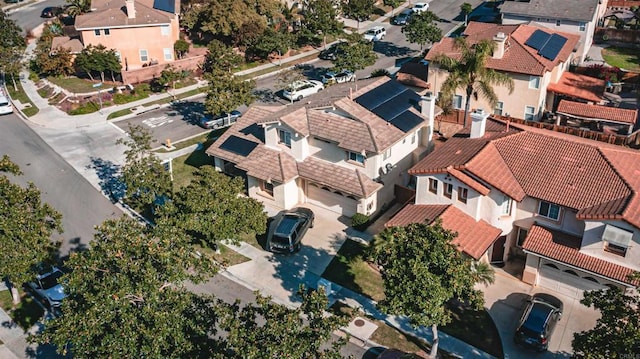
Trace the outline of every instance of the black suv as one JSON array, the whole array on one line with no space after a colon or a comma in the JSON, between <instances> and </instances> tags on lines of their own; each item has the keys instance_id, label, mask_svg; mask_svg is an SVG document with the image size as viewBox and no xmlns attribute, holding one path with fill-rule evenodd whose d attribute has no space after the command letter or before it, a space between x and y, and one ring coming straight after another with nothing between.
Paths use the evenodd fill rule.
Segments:
<instances>
[{"instance_id":1,"label":"black suv","mask_svg":"<svg viewBox=\"0 0 640 359\"><path fill-rule=\"evenodd\" d=\"M278 214L270 225L269 232L267 239L267 247L270 252L283 252L292 253L300 250L302 238L308 229L313 227L314 215L310 209L298 207L291 210L282 211Z\"/></svg>"},{"instance_id":2,"label":"black suv","mask_svg":"<svg viewBox=\"0 0 640 359\"><path fill-rule=\"evenodd\" d=\"M558 322L562 316L563 304L559 299L544 293L538 293L529 298L514 337L514 341L519 344L542 352L548 349L549 341Z\"/></svg>"},{"instance_id":3,"label":"black suv","mask_svg":"<svg viewBox=\"0 0 640 359\"><path fill-rule=\"evenodd\" d=\"M337 57L342 55L344 53L343 46L346 46L344 42L340 42L330 46L324 50L322 50L319 54L319 58L325 60L329 60L333 61L337 59Z\"/></svg>"}]
</instances>

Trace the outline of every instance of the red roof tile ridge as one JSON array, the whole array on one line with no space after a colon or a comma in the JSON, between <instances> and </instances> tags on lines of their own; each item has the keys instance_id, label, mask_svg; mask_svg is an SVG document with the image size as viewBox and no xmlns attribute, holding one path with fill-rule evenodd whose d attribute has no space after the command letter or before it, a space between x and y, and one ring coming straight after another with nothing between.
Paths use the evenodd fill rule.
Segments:
<instances>
[{"instance_id":1,"label":"red roof tile ridge","mask_svg":"<svg viewBox=\"0 0 640 359\"><path fill-rule=\"evenodd\" d=\"M484 196L490 192L490 189L470 176L461 171L456 169L452 166L447 166L447 172L465 184L469 186L476 191Z\"/></svg>"},{"instance_id":2,"label":"red roof tile ridge","mask_svg":"<svg viewBox=\"0 0 640 359\"><path fill-rule=\"evenodd\" d=\"M364 182L363 176L366 176L358 169L356 169L356 176L358 179L359 183L362 193L366 193L367 192L365 183ZM368 177L367 178L368 180Z\"/></svg>"}]
</instances>

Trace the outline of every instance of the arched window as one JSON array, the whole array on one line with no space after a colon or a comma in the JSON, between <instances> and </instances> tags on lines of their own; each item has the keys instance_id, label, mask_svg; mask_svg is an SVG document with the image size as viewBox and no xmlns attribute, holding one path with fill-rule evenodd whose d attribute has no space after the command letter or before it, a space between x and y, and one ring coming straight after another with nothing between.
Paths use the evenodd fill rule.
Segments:
<instances>
[{"instance_id":1,"label":"arched window","mask_svg":"<svg viewBox=\"0 0 640 359\"><path fill-rule=\"evenodd\" d=\"M591 281L597 283L599 283L595 278L588 276L583 278L586 280Z\"/></svg>"},{"instance_id":2,"label":"arched window","mask_svg":"<svg viewBox=\"0 0 640 359\"><path fill-rule=\"evenodd\" d=\"M552 268L556 270L560 269L554 264L550 263L547 263L543 265L549 268Z\"/></svg>"},{"instance_id":3,"label":"arched window","mask_svg":"<svg viewBox=\"0 0 640 359\"><path fill-rule=\"evenodd\" d=\"M564 272L571 275L575 276L579 276L578 275L575 271L571 270L565 270Z\"/></svg>"}]
</instances>

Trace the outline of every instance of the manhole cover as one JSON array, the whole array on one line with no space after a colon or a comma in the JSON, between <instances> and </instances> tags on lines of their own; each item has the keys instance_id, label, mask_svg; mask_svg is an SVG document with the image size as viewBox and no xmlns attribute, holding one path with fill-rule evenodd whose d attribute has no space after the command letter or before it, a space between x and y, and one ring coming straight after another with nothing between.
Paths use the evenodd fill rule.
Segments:
<instances>
[{"instance_id":1,"label":"manhole cover","mask_svg":"<svg viewBox=\"0 0 640 359\"><path fill-rule=\"evenodd\" d=\"M357 319L354 321L354 325L358 327L361 327L365 325L365 321L361 319Z\"/></svg>"}]
</instances>

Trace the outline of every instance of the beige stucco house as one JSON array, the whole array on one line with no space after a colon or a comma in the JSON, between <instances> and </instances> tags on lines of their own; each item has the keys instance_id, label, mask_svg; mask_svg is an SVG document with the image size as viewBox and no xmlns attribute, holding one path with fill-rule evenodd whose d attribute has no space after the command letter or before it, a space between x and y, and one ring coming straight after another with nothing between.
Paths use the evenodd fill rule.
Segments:
<instances>
[{"instance_id":1,"label":"beige stucco house","mask_svg":"<svg viewBox=\"0 0 640 359\"><path fill-rule=\"evenodd\" d=\"M436 107L433 96L423 97L391 79L383 77L332 86L299 102L284 106L251 106L248 111L205 151L213 157L216 170L245 178L248 194L274 207L288 209L303 203L310 203L347 216L359 213L370 215L391 204L394 199L394 185L407 185L410 179L407 172L429 149L433 131L433 118L441 111Z\"/></svg>"},{"instance_id":2,"label":"beige stucco house","mask_svg":"<svg viewBox=\"0 0 640 359\"><path fill-rule=\"evenodd\" d=\"M517 257L525 258L522 280L533 285L549 288L579 299L585 290L605 288L609 286L628 288L638 284L628 280L627 275L640 269L640 176L640 152L626 148L527 126L519 126L493 119L486 113L474 112L472 116L472 125L440 146L409 170L410 174L417 177L415 202L402 209L387 225L397 225L441 219L444 227L459 233L457 241L462 251L477 259L501 262ZM454 208L458 215L446 214Z\"/></svg>"},{"instance_id":3,"label":"beige stucco house","mask_svg":"<svg viewBox=\"0 0 640 359\"><path fill-rule=\"evenodd\" d=\"M77 16L75 20L75 28L79 32L81 41L84 47L102 45L109 49L114 49L121 60L123 71L138 69L149 65L170 63L175 61L174 44L179 38L179 14L180 4L179 0L91 0L91 12Z\"/></svg>"},{"instance_id":4,"label":"beige stucco house","mask_svg":"<svg viewBox=\"0 0 640 359\"><path fill-rule=\"evenodd\" d=\"M509 75L514 81L515 88L511 95L506 87L500 86L493 87L499 101L495 107L490 106L484 98L472 99L471 108L481 108L494 114L530 120L539 120L546 110L552 110L556 100L555 92L548 91L548 87L566 82L567 71L574 55L574 49L580 40L578 35L560 32L530 25L501 25L488 23L470 22L463 35L468 43L472 44L488 39L496 42L496 49L485 66ZM434 45L424 58L429 62L428 81L432 86L434 93L439 93L443 83L448 76L448 72L438 67L432 60L441 54L453 57L458 56L458 51L454 45L455 38L444 38ZM591 91L587 93L588 97L580 92L580 86L561 86L562 90L570 92L562 94L593 102L601 100ZM464 109L466 96L463 89L458 89L452 103L454 108ZM604 81L601 86L604 93ZM545 47L548 40L550 47Z\"/></svg>"}]
</instances>

